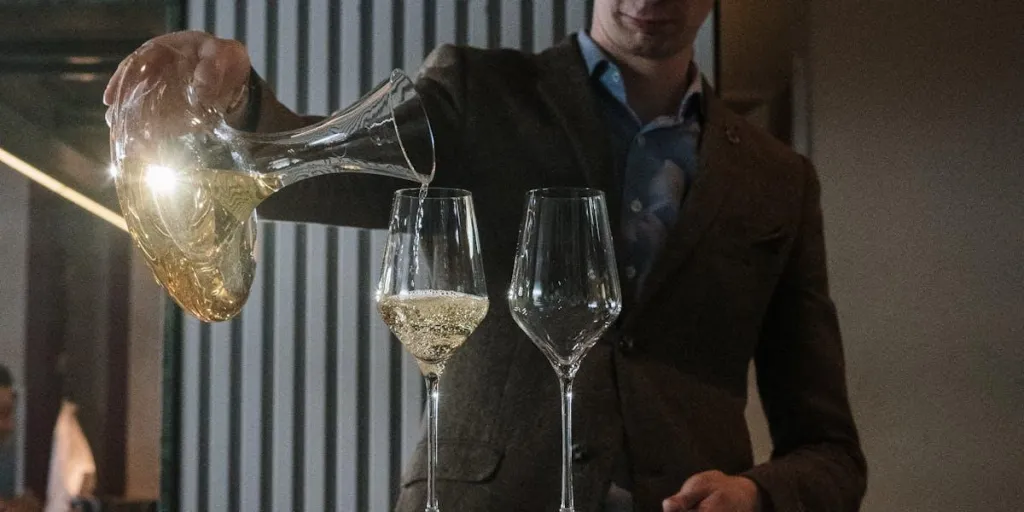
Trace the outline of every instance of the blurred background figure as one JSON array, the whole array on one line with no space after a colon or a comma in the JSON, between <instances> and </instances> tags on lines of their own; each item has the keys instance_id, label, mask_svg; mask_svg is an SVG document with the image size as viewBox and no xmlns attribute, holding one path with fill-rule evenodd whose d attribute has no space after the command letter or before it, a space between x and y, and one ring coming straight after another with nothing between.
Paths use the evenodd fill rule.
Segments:
<instances>
[{"instance_id":1,"label":"blurred background figure","mask_svg":"<svg viewBox=\"0 0 1024 512\"><path fill-rule=\"evenodd\" d=\"M30 493L24 495L16 496L16 481L17 463L16 440L16 420L17 396L12 376L7 367L0 365L0 512L30 512L42 510L39 501Z\"/></svg>"},{"instance_id":2,"label":"blurred background figure","mask_svg":"<svg viewBox=\"0 0 1024 512\"><path fill-rule=\"evenodd\" d=\"M14 496L16 481L16 463L15 430L16 394L14 388L12 375L5 366L0 365L0 500L10 499Z\"/></svg>"}]
</instances>

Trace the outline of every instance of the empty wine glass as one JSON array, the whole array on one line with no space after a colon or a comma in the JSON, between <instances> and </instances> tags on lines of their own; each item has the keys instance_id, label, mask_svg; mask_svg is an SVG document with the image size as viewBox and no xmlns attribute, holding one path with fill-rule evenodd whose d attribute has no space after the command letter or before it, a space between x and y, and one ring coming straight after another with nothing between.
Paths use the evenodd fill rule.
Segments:
<instances>
[{"instance_id":1,"label":"empty wine glass","mask_svg":"<svg viewBox=\"0 0 1024 512\"><path fill-rule=\"evenodd\" d=\"M417 360L428 386L427 493L426 512L439 511L435 491L438 428L437 423L439 379L452 352L461 345L484 318L488 308L486 284L471 194L465 190L433 188L399 190L395 195L381 274L376 296L379 313L396 337Z\"/></svg>"},{"instance_id":2,"label":"empty wine glass","mask_svg":"<svg viewBox=\"0 0 1024 512\"><path fill-rule=\"evenodd\" d=\"M512 315L516 322L548 359L555 370L561 386L562 446L562 467L561 512L574 512L571 464L571 413L573 380L585 355L621 312L622 299L605 200L602 191L580 188L545 188L528 193L508 298Z\"/></svg>"}]
</instances>

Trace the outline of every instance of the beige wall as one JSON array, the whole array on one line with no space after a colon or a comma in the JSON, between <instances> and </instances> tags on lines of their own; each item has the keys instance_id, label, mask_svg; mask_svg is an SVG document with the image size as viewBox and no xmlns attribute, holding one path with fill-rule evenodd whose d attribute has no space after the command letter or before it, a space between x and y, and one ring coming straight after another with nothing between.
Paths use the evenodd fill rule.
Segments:
<instances>
[{"instance_id":1,"label":"beige wall","mask_svg":"<svg viewBox=\"0 0 1024 512\"><path fill-rule=\"evenodd\" d=\"M940 2L932 0L815 1L811 7L810 59L812 116L811 153L820 168L834 293L845 334L852 399L870 465L870 488L864 511L1012 511L1024 505L1024 239L1024 1Z\"/></svg>"},{"instance_id":2,"label":"beige wall","mask_svg":"<svg viewBox=\"0 0 1024 512\"><path fill-rule=\"evenodd\" d=\"M164 293L156 282L137 249L133 255L132 265L129 339L128 356L128 390L126 476L126 495L133 498L154 499L159 497L161 420L162 416L162 372Z\"/></svg>"}]
</instances>

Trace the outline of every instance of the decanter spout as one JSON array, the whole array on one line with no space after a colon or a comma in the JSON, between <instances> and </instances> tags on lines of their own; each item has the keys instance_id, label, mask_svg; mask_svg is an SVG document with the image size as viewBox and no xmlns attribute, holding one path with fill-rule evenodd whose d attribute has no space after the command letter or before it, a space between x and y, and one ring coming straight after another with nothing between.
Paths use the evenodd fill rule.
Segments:
<instances>
[{"instance_id":1,"label":"decanter spout","mask_svg":"<svg viewBox=\"0 0 1024 512\"><path fill-rule=\"evenodd\" d=\"M283 187L313 176L345 172L358 172L382 175L422 183L430 183L435 170L434 140L429 118L412 81L403 72L395 70L390 77L356 103L336 113L317 124L290 132L275 134L243 134L249 143L258 149L254 151L256 170L276 176Z\"/></svg>"}]
</instances>

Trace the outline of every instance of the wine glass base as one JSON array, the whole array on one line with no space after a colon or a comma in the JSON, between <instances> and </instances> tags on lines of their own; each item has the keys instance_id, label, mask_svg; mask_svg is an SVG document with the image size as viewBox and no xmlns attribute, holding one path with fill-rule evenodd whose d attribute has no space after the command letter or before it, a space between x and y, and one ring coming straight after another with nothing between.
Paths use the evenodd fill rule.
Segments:
<instances>
[{"instance_id":1,"label":"wine glass base","mask_svg":"<svg viewBox=\"0 0 1024 512\"><path fill-rule=\"evenodd\" d=\"M575 509L572 507L560 507L560 508L559 512L575 512Z\"/></svg>"},{"instance_id":2,"label":"wine glass base","mask_svg":"<svg viewBox=\"0 0 1024 512\"><path fill-rule=\"evenodd\" d=\"M432 506L426 506L424 512L439 512L439 507L435 506L431 507Z\"/></svg>"}]
</instances>

